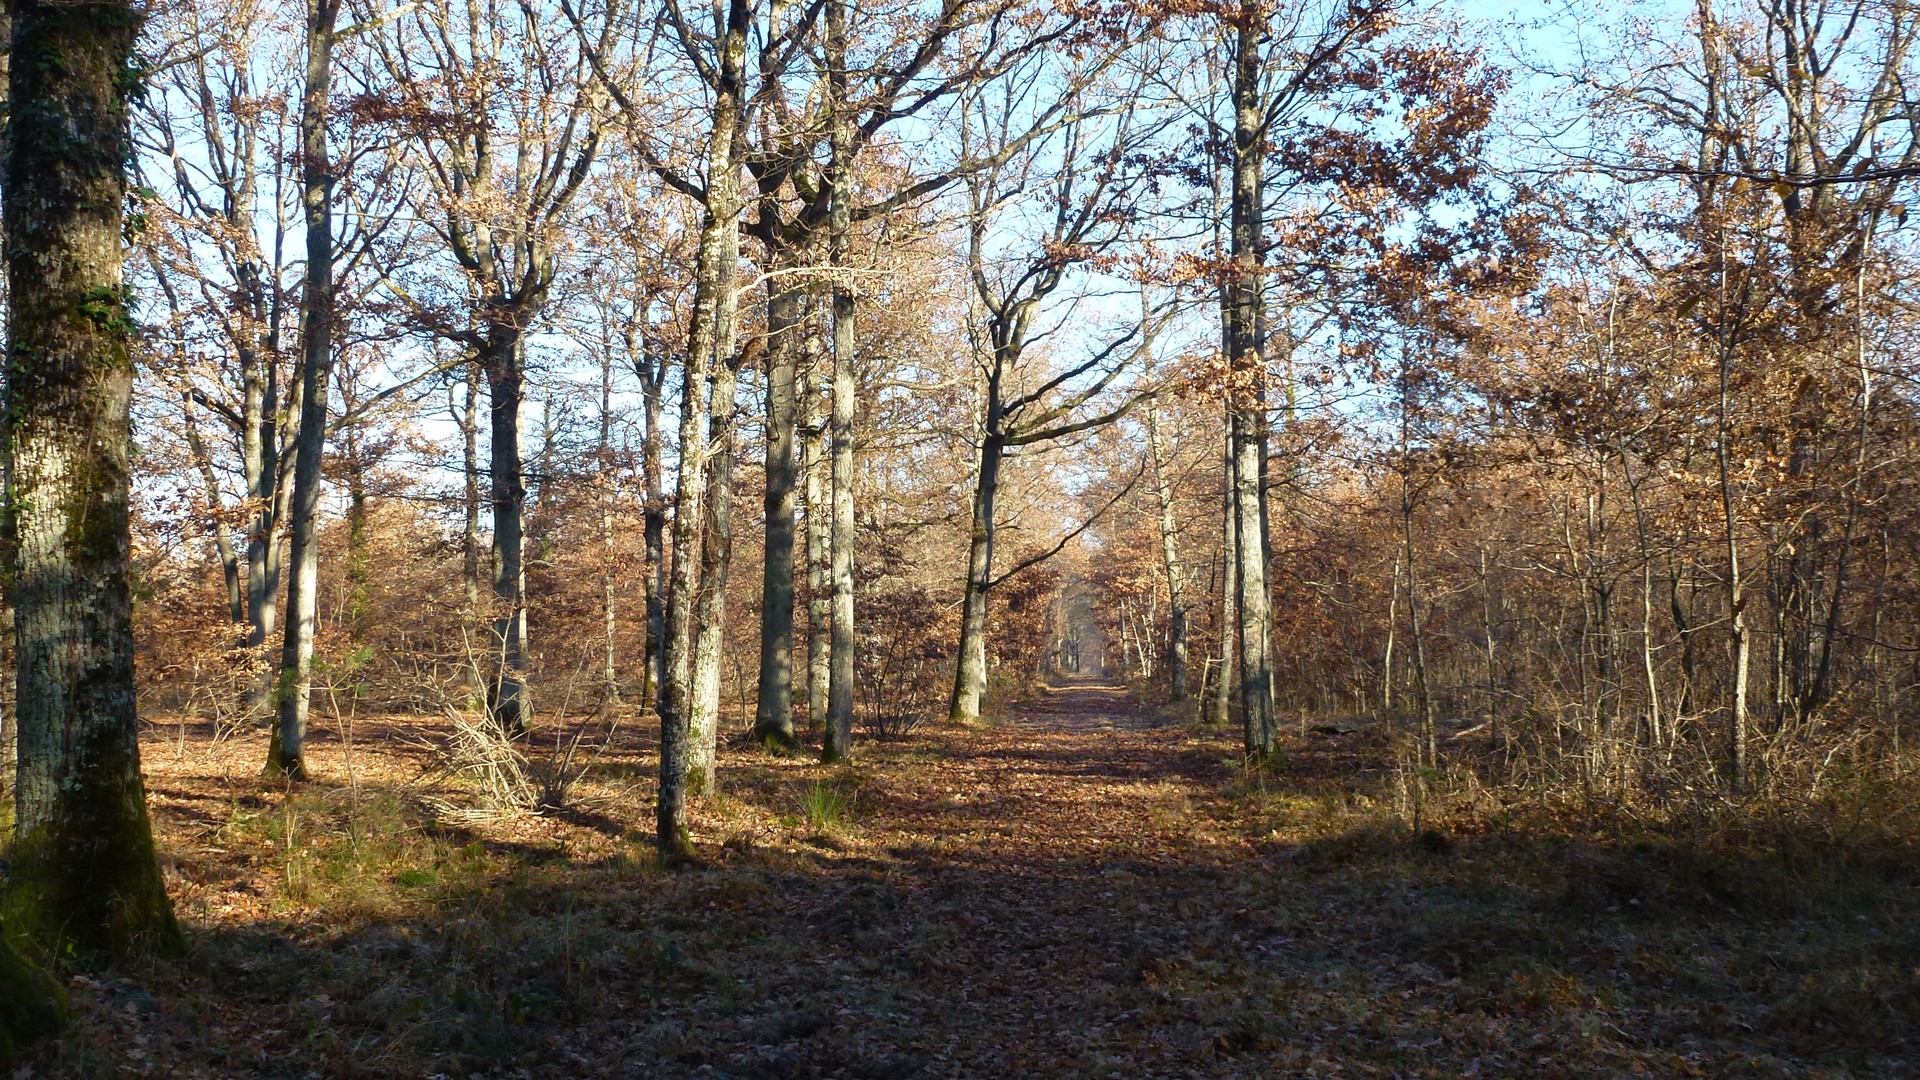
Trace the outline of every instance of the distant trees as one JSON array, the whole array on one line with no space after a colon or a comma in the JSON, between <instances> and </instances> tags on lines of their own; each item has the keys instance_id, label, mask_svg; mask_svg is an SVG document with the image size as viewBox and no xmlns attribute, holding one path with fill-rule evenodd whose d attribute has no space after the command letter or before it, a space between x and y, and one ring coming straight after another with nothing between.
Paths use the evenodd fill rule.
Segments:
<instances>
[{"instance_id":1,"label":"distant trees","mask_svg":"<svg viewBox=\"0 0 1920 1080\"><path fill-rule=\"evenodd\" d=\"M486 651L488 709L494 723L509 733L524 732L532 708L526 681L529 615L524 562L526 502L523 449L528 346L561 271L561 252L573 248L569 235L583 224L573 205L588 181L603 140L605 96L560 12L543 5L503 6L415 5L371 38L383 77L357 104L360 118L393 131L401 163L421 176L412 204L433 240L403 297L412 324L460 349L485 379L488 391L488 483L491 515L492 641ZM452 268L457 270L457 285L431 280ZM604 47L607 27L587 47Z\"/></svg>"},{"instance_id":2,"label":"distant trees","mask_svg":"<svg viewBox=\"0 0 1920 1080\"><path fill-rule=\"evenodd\" d=\"M987 687L987 607L995 584L994 557L1002 463L1009 452L1050 443L1111 424L1146 396L1138 385L1108 394L1125 372L1145 375L1138 363L1154 312L1142 310L1139 323L1087 344L1085 354L1041 368L1028 349L1059 328L1046 325L1048 303L1071 278L1109 262L1129 240L1149 174L1127 148L1152 137L1124 85L1108 103L1096 88L1113 53L1095 58L1088 69L1064 68L1051 78L1029 75L963 106L963 135L983 162L966 174L966 271L978 313L970 322L978 450L956 673L947 717L954 723L976 722ZM1031 100L1024 89L1056 80L1069 89L1060 98ZM1070 306L1060 318L1079 319Z\"/></svg>"},{"instance_id":3,"label":"distant trees","mask_svg":"<svg viewBox=\"0 0 1920 1080\"><path fill-rule=\"evenodd\" d=\"M1526 169L1501 171L1491 133L1509 83L1460 27L1398 2L1202 0L1135 9L969 0L895 9L750 0L697 9L632 0L370 7L238 0L163 12L146 39L154 87L129 118L137 311L117 277L90 281L72 352L126 350L129 373L10 385L25 409L64 385L91 412L57 431L17 412L16 487L22 558L99 576L100 625L137 644L149 701L273 726L270 772L301 777L314 681L351 676L381 708L434 713L478 705L520 735L539 701L659 715L658 843L686 855L729 728L844 761L863 731L886 735L941 713L962 723L1058 662L1065 633L1142 687L1224 722L1236 707L1250 758L1277 755L1287 714L1337 710L1403 721L1424 766L1444 758L1452 720L1486 732L1516 769L1543 762L1594 783L1712 761L1715 785L1752 792L1794 745L1903 737L1914 623L1912 239L1902 198L1920 165L1912 101L1914 13L1885 0L1821 7L1700 0L1681 39L1630 21L1561 77L1591 145L1528 142ZM123 616L108 566L29 541L81 502L134 516L144 602ZM38 465L64 437L119 425L129 394L143 445L104 472ZM22 684L22 806L57 720ZM131 705L104 699L85 711L131 747ZM50 617L21 562L18 620ZM40 274L12 303L50 305L57 281ZM9 189L8 215L38 213L27 182ZM22 678L49 647L22 635ZM1566 106L1507 98L1508 115Z\"/></svg>"}]
</instances>

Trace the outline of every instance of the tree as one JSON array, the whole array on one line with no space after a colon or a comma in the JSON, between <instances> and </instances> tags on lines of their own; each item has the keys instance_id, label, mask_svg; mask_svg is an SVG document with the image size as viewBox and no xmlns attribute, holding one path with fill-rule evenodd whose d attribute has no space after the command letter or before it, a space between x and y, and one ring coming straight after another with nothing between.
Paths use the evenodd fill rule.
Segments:
<instances>
[{"instance_id":1,"label":"tree","mask_svg":"<svg viewBox=\"0 0 1920 1080\"><path fill-rule=\"evenodd\" d=\"M63 987L46 972L30 964L17 953L7 939L4 925L0 925L0 1065L10 1064L19 1049L30 1042L56 1033L68 1020L69 1006Z\"/></svg>"},{"instance_id":2,"label":"tree","mask_svg":"<svg viewBox=\"0 0 1920 1080\"><path fill-rule=\"evenodd\" d=\"M583 51L570 49L556 12L529 3L510 8L432 3L416 6L375 44L391 83L377 99L363 99L360 113L394 124L415 147L415 164L427 179L418 208L464 280L456 305L436 304L425 295L415 302L415 317L428 331L468 350L488 383L490 504L492 515L493 648L489 650L488 708L494 724L513 735L524 731L532 711L526 680L529 644L524 546L526 499L522 420L527 370L527 336L546 306L559 270L558 255L575 220L568 214L600 151L603 98Z\"/></svg>"},{"instance_id":3,"label":"tree","mask_svg":"<svg viewBox=\"0 0 1920 1080\"><path fill-rule=\"evenodd\" d=\"M1033 371L1028 349L1035 339L1049 336L1047 304L1075 272L1097 271L1112 250L1129 239L1136 199L1147 178L1127 157L1127 148L1144 133L1124 88L1109 116L1085 97L1090 74L1069 70L1067 104L1041 109L1043 116L1065 116L1057 138L1025 139L1010 154L996 144L987 164L965 175L968 204L967 270L981 314L974 355L980 398L979 446L960 643L948 718L955 723L977 722L987 681L986 618L990 590L1003 578L993 576L996 500L1003 460L1010 449L1042 445L1101 427L1121 417L1146 395L1136 391L1113 403L1102 398L1142 351L1134 343L1150 336L1154 313L1143 309L1141 322L1052 371ZM990 113L967 109L965 130L991 144L1030 127L1021 122L1022 93L1012 90ZM1021 200L1039 195L1039 221L1020 223L1004 211L1022 211ZM995 232L1022 233L1012 250L990 255L989 246L1008 242ZM1058 320L1078 319L1071 307ZM1094 63L1094 75L1111 56ZM1014 572L1035 564L1025 559Z\"/></svg>"},{"instance_id":4,"label":"tree","mask_svg":"<svg viewBox=\"0 0 1920 1080\"><path fill-rule=\"evenodd\" d=\"M302 348L298 374L301 408L295 454L289 532L293 574L288 583L287 614L276 701L278 720L266 767L269 774L296 781L307 777L304 749L310 699L318 585L318 529L322 457L326 440L337 299L336 291L333 204L335 178L328 133L333 59L341 0L308 0L305 74L300 115L300 164L306 255L302 301Z\"/></svg>"},{"instance_id":5,"label":"tree","mask_svg":"<svg viewBox=\"0 0 1920 1080\"><path fill-rule=\"evenodd\" d=\"M280 617L282 532L287 516L299 404L285 349L288 289L275 159L288 153L282 104L294 80L270 75L283 36L275 19L254 0L242 0L230 6L201 5L168 13L170 40L161 55L181 60L156 65L161 73L142 100L135 134L149 157L166 163L168 174L153 181L164 192L148 202L154 224L138 238L145 261L168 303L172 350L163 375L180 402L180 424L202 478L223 562L240 602L234 617L253 677L245 683L245 712L257 718L269 714L275 669L266 653ZM225 537L228 517L241 514L243 545ZM209 443L200 426L202 414L226 437ZM238 491L229 495L219 475L230 469L239 475ZM271 221L268 245L261 244L262 220Z\"/></svg>"},{"instance_id":6,"label":"tree","mask_svg":"<svg viewBox=\"0 0 1920 1080\"><path fill-rule=\"evenodd\" d=\"M29 934L51 953L117 954L178 948L181 940L155 857L140 767L129 568L130 428L133 329L123 275L127 160L132 152L128 101L138 86L132 50L142 19L131 5L74 6L25 0L12 6L14 55L36 58L10 67L4 219L9 296L6 369L4 542L17 645L18 731L17 829L6 906L8 929Z\"/></svg>"}]
</instances>

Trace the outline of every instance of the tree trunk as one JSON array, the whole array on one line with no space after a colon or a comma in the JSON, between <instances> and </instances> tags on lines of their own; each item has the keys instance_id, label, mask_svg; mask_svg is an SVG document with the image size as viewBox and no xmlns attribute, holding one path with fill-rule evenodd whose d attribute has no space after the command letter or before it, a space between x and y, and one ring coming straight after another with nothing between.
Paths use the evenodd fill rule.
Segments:
<instances>
[{"instance_id":1,"label":"tree trunk","mask_svg":"<svg viewBox=\"0 0 1920 1080\"><path fill-rule=\"evenodd\" d=\"M0 1066L10 1066L21 1046L58 1032L70 1015L63 985L19 956L11 946L4 924L0 922ZM13 696L9 691L0 710L0 781L11 789L15 748L12 736ZM11 672L14 655L12 647L13 611L10 601L0 600L0 659L0 667ZM0 104L9 100L10 55L0 54ZM0 41L12 42L12 12L0 9ZM4 179L4 164L0 164L0 182Z\"/></svg>"},{"instance_id":2,"label":"tree trunk","mask_svg":"<svg viewBox=\"0 0 1920 1080\"><path fill-rule=\"evenodd\" d=\"M132 147L127 119L133 51L142 18L130 4L102 3L84 6L17 0L11 5L14 55L34 60L10 66L4 233L9 295L4 424L4 543L16 634L18 759L15 831L6 903L11 932L33 934L52 956L177 949L181 940L155 857L140 767L129 574L132 336L123 271L123 215ZM42 997L0 972L0 987ZM44 1002L21 1001L30 1018Z\"/></svg>"},{"instance_id":3,"label":"tree trunk","mask_svg":"<svg viewBox=\"0 0 1920 1080\"><path fill-rule=\"evenodd\" d=\"M480 504L479 425L477 413L482 375L478 361L464 364L464 409L459 415L458 425L462 433L463 467L462 598L462 635L474 626L480 607ZM485 699L487 681L482 661L473 652L469 641L466 674L471 705L476 706Z\"/></svg>"},{"instance_id":4,"label":"tree trunk","mask_svg":"<svg viewBox=\"0 0 1920 1080\"><path fill-rule=\"evenodd\" d=\"M1265 362L1260 341L1264 285L1260 271L1262 233L1265 126L1260 47L1266 28L1259 6L1244 0L1239 13L1233 103L1236 118L1231 197L1231 241L1235 270L1229 285L1227 346L1235 385L1228 389L1238 579L1237 583L1245 749L1251 755L1262 758L1275 752L1277 735L1272 675L1270 597L1267 577L1265 524L1264 402Z\"/></svg>"},{"instance_id":5,"label":"tree trunk","mask_svg":"<svg viewBox=\"0 0 1920 1080\"><path fill-rule=\"evenodd\" d=\"M851 283L844 278L851 236L852 120L848 90L846 0L828 0L826 45L832 113L831 204L829 229L830 263L837 271L832 290L832 337L833 371L831 402L832 459L830 473L832 524L830 532L830 571L832 595L832 618L828 702L823 759L829 762L846 760L850 752L854 686L854 574L853 433L856 387L853 363L855 303Z\"/></svg>"},{"instance_id":6,"label":"tree trunk","mask_svg":"<svg viewBox=\"0 0 1920 1080\"><path fill-rule=\"evenodd\" d=\"M1396 705L1394 671L1393 666L1397 640L1397 626L1402 552L1396 551L1392 571L1381 677L1382 719L1391 719Z\"/></svg>"},{"instance_id":7,"label":"tree trunk","mask_svg":"<svg viewBox=\"0 0 1920 1080\"><path fill-rule=\"evenodd\" d=\"M804 292L776 278L770 283L766 311L768 366L766 396L767 434L764 507L765 529L759 668L754 739L790 747L796 742L793 718L794 557L796 513L795 458L796 376L803 332Z\"/></svg>"},{"instance_id":8,"label":"tree trunk","mask_svg":"<svg viewBox=\"0 0 1920 1080\"><path fill-rule=\"evenodd\" d=\"M1478 552L1478 574L1481 594L1486 690L1486 709L1490 742L1504 749L1499 713L1500 708L1496 658L1496 627L1492 586L1485 548Z\"/></svg>"},{"instance_id":9,"label":"tree trunk","mask_svg":"<svg viewBox=\"0 0 1920 1080\"><path fill-rule=\"evenodd\" d=\"M1415 686L1419 698L1420 716L1420 739L1425 765L1437 765L1437 742L1435 704L1428 673L1424 629L1421 618L1412 509L1411 477L1403 474L1402 516L1404 551L1409 619L1409 643L1415 671Z\"/></svg>"},{"instance_id":10,"label":"tree trunk","mask_svg":"<svg viewBox=\"0 0 1920 1080\"><path fill-rule=\"evenodd\" d=\"M370 604L370 498L367 486L367 463L364 443L356 426L342 430L341 466L347 492L346 518L347 532L346 566L344 574L347 594L341 618L352 635L351 640L358 645ZM343 410L352 407L343 387Z\"/></svg>"},{"instance_id":11,"label":"tree trunk","mask_svg":"<svg viewBox=\"0 0 1920 1080\"><path fill-rule=\"evenodd\" d=\"M1728 735L1728 779L1730 788L1737 793L1745 789L1747 778L1748 695L1751 637L1746 618L1747 585L1740 553L1738 519L1731 464L1733 428L1732 367L1735 347L1727 323L1728 262L1724 230L1719 241L1718 388L1715 448L1722 516L1730 660L1731 695Z\"/></svg>"},{"instance_id":12,"label":"tree trunk","mask_svg":"<svg viewBox=\"0 0 1920 1080\"><path fill-rule=\"evenodd\" d=\"M725 594L731 556L731 507L734 454L733 406L737 382L736 360L715 365L709 404L709 473L701 556L701 578L694 660L694 690L690 729L688 787L690 795L706 795L715 791L715 766L719 725L720 679L725 640ZM729 356L731 341L718 344L719 356ZM730 337L723 328L720 337Z\"/></svg>"},{"instance_id":13,"label":"tree trunk","mask_svg":"<svg viewBox=\"0 0 1920 1080\"><path fill-rule=\"evenodd\" d=\"M830 536L831 508L828 501L830 454L828 427L824 419L810 415L806 442L805 487L806 511L806 548L808 595L808 651L807 696L810 728L822 725L826 718L830 676L831 595L830 586ZM810 379L805 400L808 414L817 412L819 394Z\"/></svg>"},{"instance_id":14,"label":"tree trunk","mask_svg":"<svg viewBox=\"0 0 1920 1080\"><path fill-rule=\"evenodd\" d=\"M242 450L244 479L252 510L246 529L246 634L244 642L256 671L246 690L246 713L249 718L266 718L271 708L274 673L266 653L268 642L277 627L280 584L279 508L283 495L279 452L277 366L272 356L244 365Z\"/></svg>"},{"instance_id":15,"label":"tree trunk","mask_svg":"<svg viewBox=\"0 0 1920 1080\"><path fill-rule=\"evenodd\" d=\"M300 126L307 261L303 301L303 343L300 423L296 445L290 533L294 574L288 585L287 613L279 679L277 737L269 751L267 773L298 781L306 776L304 749L311 684L311 665L317 609L317 535L322 457L325 445L335 309L331 200L333 180L327 134L332 52L340 0L308 0L308 55Z\"/></svg>"},{"instance_id":16,"label":"tree trunk","mask_svg":"<svg viewBox=\"0 0 1920 1080\"><path fill-rule=\"evenodd\" d=\"M239 558L231 527L222 513L222 503L220 486L211 455L200 433L191 393L183 394L182 411L184 431L193 467L200 477L213 521L213 536L217 558L221 566L230 623L240 625L246 621L246 599Z\"/></svg>"},{"instance_id":17,"label":"tree trunk","mask_svg":"<svg viewBox=\"0 0 1920 1080\"><path fill-rule=\"evenodd\" d=\"M661 455L663 370L654 366L652 359L643 357L643 414L644 424L641 467L644 489L643 526L646 566L644 574L646 634L641 700L659 710L665 683L665 599L668 591L665 555L666 503L663 485Z\"/></svg>"},{"instance_id":18,"label":"tree trunk","mask_svg":"<svg viewBox=\"0 0 1920 1080\"><path fill-rule=\"evenodd\" d=\"M992 564L995 533L995 502L1005 447L998 435L988 434L982 440L975 493L972 505L972 525L956 675L949 716L952 723L967 724L978 722L987 680L985 637L988 596L992 580Z\"/></svg>"},{"instance_id":19,"label":"tree trunk","mask_svg":"<svg viewBox=\"0 0 1920 1080\"><path fill-rule=\"evenodd\" d=\"M617 650L618 618L616 561L614 557L614 529L617 470L612 447L613 402L613 366L611 354L603 351L600 417L598 449L600 479L599 506L600 530L603 652L601 673L603 700L616 703L620 698Z\"/></svg>"},{"instance_id":20,"label":"tree trunk","mask_svg":"<svg viewBox=\"0 0 1920 1080\"><path fill-rule=\"evenodd\" d=\"M1223 474L1220 617L1218 667L1207 709L1208 722L1224 727L1230 722L1237 620L1236 598L1238 557L1234 537L1232 457L1229 451L1222 456Z\"/></svg>"},{"instance_id":21,"label":"tree trunk","mask_svg":"<svg viewBox=\"0 0 1920 1080\"><path fill-rule=\"evenodd\" d=\"M1168 676L1171 700L1183 701L1188 695L1188 618L1185 595L1185 579L1178 556L1173 496L1164 472L1164 448L1157 421L1157 411L1148 410L1147 421L1153 478L1159 511L1159 527L1163 560L1168 583L1169 616Z\"/></svg>"},{"instance_id":22,"label":"tree trunk","mask_svg":"<svg viewBox=\"0 0 1920 1080\"><path fill-rule=\"evenodd\" d=\"M721 70L709 139L706 202L696 256L694 299L687 356L683 366L672 562L665 632L666 672L661 703L660 780L657 813L657 841L663 855L671 859L692 855L687 819L690 726L694 709L694 649L697 631L707 475L708 387L723 335L730 335L739 247L737 139L744 105L741 78L746 32L745 11L735 0L720 48Z\"/></svg>"},{"instance_id":23,"label":"tree trunk","mask_svg":"<svg viewBox=\"0 0 1920 1080\"><path fill-rule=\"evenodd\" d=\"M525 733L532 714L526 683L528 636L524 564L524 512L526 493L524 486L521 419L524 390L524 343L517 328L495 327L480 360L488 382L490 433L489 457L490 481L493 629L488 699L490 718L500 731L514 738Z\"/></svg>"},{"instance_id":24,"label":"tree trunk","mask_svg":"<svg viewBox=\"0 0 1920 1080\"><path fill-rule=\"evenodd\" d=\"M34 1041L56 1034L69 1019L70 1009L65 990L59 982L18 955L8 942L4 926L0 926L0 1066L10 1066L21 1048Z\"/></svg>"}]
</instances>

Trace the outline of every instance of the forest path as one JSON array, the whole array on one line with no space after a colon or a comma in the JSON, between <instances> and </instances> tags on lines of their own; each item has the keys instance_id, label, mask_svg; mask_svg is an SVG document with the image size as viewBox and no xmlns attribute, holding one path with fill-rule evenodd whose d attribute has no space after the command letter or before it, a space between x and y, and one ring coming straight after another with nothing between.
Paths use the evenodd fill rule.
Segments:
<instances>
[{"instance_id":1,"label":"forest path","mask_svg":"<svg viewBox=\"0 0 1920 1080\"><path fill-rule=\"evenodd\" d=\"M698 862L669 870L652 853L653 734L636 722L597 756L565 813L460 823L426 801L422 720L362 725L353 759L333 734L313 741L318 782L289 792L260 789L257 743L175 731L148 743L149 790L190 958L72 984L81 1020L30 1076L672 1078L915 1080L1032 1077L1884 1076L1916 1040L1914 889L1885 894L1868 878L1827 893L1740 856L1613 842L1610 826L1430 806L1416 831L1397 799L1393 747L1367 734L1287 741L1284 767L1265 773L1241 767L1238 732L1164 721L1111 684L1076 678L1044 690L989 723L858 742L851 766L739 745L721 754L719 794L693 805ZM433 798L472 800L471 790L440 786Z\"/></svg>"},{"instance_id":2,"label":"forest path","mask_svg":"<svg viewBox=\"0 0 1920 1080\"><path fill-rule=\"evenodd\" d=\"M1150 718L1133 702L1124 684L1107 682L1096 676L1066 677L1041 689L1036 695L1010 712L1008 722L1025 727L1085 734L1119 730L1135 731L1164 726L1165 722Z\"/></svg>"}]
</instances>

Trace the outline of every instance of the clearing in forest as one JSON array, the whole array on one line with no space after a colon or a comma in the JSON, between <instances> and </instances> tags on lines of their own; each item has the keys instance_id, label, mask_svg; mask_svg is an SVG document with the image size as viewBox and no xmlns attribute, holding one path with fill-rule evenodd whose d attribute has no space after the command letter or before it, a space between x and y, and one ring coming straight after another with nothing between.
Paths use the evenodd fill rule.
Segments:
<instances>
[{"instance_id":1,"label":"clearing in forest","mask_svg":"<svg viewBox=\"0 0 1920 1080\"><path fill-rule=\"evenodd\" d=\"M322 731L312 758L322 780L287 796L260 792L257 745L159 726L146 746L150 791L171 887L191 942L188 957L76 979L82 1022L35 1058L28 1075L215 1077L647 1077L1804 1076L1906 1076L1920 1058L1920 936L1911 871L1859 839L1755 838L1701 822L1660 826L1595 804L1548 809L1457 795L1427 799L1419 832L1409 822L1408 781L1382 732L1295 737L1278 769L1241 768L1236 733L1157 719L1117 687L1070 681L973 730L931 729L860 747L856 765L837 769L744 747L722 753L720 793L695 806L696 866L663 870L649 847L654 761L644 723L622 721L559 813L469 820L431 809L467 791L432 779L433 750L413 723Z\"/></svg>"}]
</instances>

